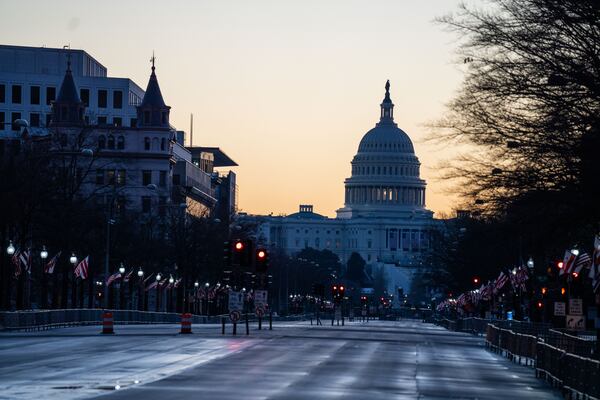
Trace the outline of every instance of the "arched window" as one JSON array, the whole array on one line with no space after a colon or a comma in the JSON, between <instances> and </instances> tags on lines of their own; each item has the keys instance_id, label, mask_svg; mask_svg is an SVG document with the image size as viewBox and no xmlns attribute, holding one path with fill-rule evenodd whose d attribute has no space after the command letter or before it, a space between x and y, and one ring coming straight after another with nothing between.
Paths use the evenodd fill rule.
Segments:
<instances>
[{"instance_id":1,"label":"arched window","mask_svg":"<svg viewBox=\"0 0 600 400\"><path fill-rule=\"evenodd\" d=\"M124 136L120 135L117 139L117 149L122 150L124 149L125 145L125 141Z\"/></svg>"},{"instance_id":2,"label":"arched window","mask_svg":"<svg viewBox=\"0 0 600 400\"><path fill-rule=\"evenodd\" d=\"M98 138L98 148L101 149L105 149L106 147L106 137L104 135L100 135Z\"/></svg>"},{"instance_id":3,"label":"arched window","mask_svg":"<svg viewBox=\"0 0 600 400\"><path fill-rule=\"evenodd\" d=\"M150 150L151 142L149 137L145 137L144 140L144 148L147 152L148 151Z\"/></svg>"},{"instance_id":4,"label":"arched window","mask_svg":"<svg viewBox=\"0 0 600 400\"><path fill-rule=\"evenodd\" d=\"M160 146L162 151L166 150L166 139L164 138L161 139L161 144Z\"/></svg>"},{"instance_id":5,"label":"arched window","mask_svg":"<svg viewBox=\"0 0 600 400\"><path fill-rule=\"evenodd\" d=\"M108 149L115 149L115 139L113 135L109 135L108 138L108 143L107 145Z\"/></svg>"}]
</instances>

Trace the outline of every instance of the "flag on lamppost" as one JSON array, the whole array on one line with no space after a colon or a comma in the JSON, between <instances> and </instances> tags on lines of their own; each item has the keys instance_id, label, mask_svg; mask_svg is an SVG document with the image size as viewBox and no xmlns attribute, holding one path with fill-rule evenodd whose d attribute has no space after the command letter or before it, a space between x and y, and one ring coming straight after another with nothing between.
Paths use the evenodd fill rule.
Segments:
<instances>
[{"instance_id":1,"label":"flag on lamppost","mask_svg":"<svg viewBox=\"0 0 600 400\"><path fill-rule=\"evenodd\" d=\"M592 261L591 257L585 252L584 252L578 256L575 262L574 267L572 272L578 274L583 270L581 269L587 268L591 265Z\"/></svg>"},{"instance_id":2,"label":"flag on lamppost","mask_svg":"<svg viewBox=\"0 0 600 400\"><path fill-rule=\"evenodd\" d=\"M124 276L123 280L124 282L128 282L130 279L134 271L133 272L133 268L131 271Z\"/></svg>"},{"instance_id":3,"label":"flag on lamppost","mask_svg":"<svg viewBox=\"0 0 600 400\"><path fill-rule=\"evenodd\" d=\"M577 256L571 251L566 249L565 254L563 260L563 268L560 269L559 275L567 274L571 273L574 266L575 260Z\"/></svg>"},{"instance_id":4,"label":"flag on lamppost","mask_svg":"<svg viewBox=\"0 0 600 400\"><path fill-rule=\"evenodd\" d=\"M31 253L29 249L23 251L19 250L15 251L15 252L11 259L15 267L14 276L17 278L21 275L23 267L28 273L31 267Z\"/></svg>"},{"instance_id":5,"label":"flag on lamppost","mask_svg":"<svg viewBox=\"0 0 600 400\"><path fill-rule=\"evenodd\" d=\"M20 250L17 249L13 255L11 259L12 262L15 268L14 276L17 278L19 277L22 271L21 266L19 255L20 255Z\"/></svg>"},{"instance_id":6,"label":"flag on lamppost","mask_svg":"<svg viewBox=\"0 0 600 400\"><path fill-rule=\"evenodd\" d=\"M158 285L158 283L155 279L152 283L145 288L145 291L148 291L157 287Z\"/></svg>"},{"instance_id":7,"label":"flag on lamppost","mask_svg":"<svg viewBox=\"0 0 600 400\"><path fill-rule=\"evenodd\" d=\"M77 277L81 278L82 280L87 279L88 275L89 265L89 256L86 256L77 266L74 271L74 275Z\"/></svg>"},{"instance_id":8,"label":"flag on lamppost","mask_svg":"<svg viewBox=\"0 0 600 400\"><path fill-rule=\"evenodd\" d=\"M60 258L61 252L60 250L55 256L51 258L45 266L44 268L44 272L48 274L52 274L53 273L59 258Z\"/></svg>"},{"instance_id":9,"label":"flag on lamppost","mask_svg":"<svg viewBox=\"0 0 600 400\"><path fill-rule=\"evenodd\" d=\"M121 274L118 272L115 273L109 276L106 283L107 287L111 287L109 286L115 281L121 278Z\"/></svg>"}]
</instances>

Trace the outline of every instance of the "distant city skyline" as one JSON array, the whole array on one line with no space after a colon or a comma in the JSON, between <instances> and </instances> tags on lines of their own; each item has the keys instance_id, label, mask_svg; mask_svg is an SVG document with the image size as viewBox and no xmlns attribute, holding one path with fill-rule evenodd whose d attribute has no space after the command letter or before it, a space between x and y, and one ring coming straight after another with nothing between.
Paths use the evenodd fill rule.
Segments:
<instances>
[{"instance_id":1,"label":"distant city skyline","mask_svg":"<svg viewBox=\"0 0 600 400\"><path fill-rule=\"evenodd\" d=\"M237 168L241 211L264 214L293 213L299 204L313 204L316 212L332 217L344 201L344 179L350 176L350 162L361 138L377 122L386 79L390 80L396 123L411 137L421 164L422 177L428 181L427 207L436 212L449 212L456 200L445 192L446 186L435 180L437 163L455 154L455 149L441 149L423 140L429 132L423 125L442 116L445 104L459 86L462 78L460 67L454 64L456 39L433 22L434 18L456 11L459 1L432 0L419 4L382 1L375 4L351 1L281 3L273 1L237 2L179 2L166 5L159 2L136 3L111 1L95 4L61 1L50 3L23 2L2 4L6 21L0 28L4 44L57 47L69 44L74 48L86 50L108 68L109 76L129 77L142 86L148 79L150 57L155 51L157 71L166 103L174 108L170 119L176 127L189 133L190 114L194 113L194 145L219 146L239 164Z\"/></svg>"}]
</instances>

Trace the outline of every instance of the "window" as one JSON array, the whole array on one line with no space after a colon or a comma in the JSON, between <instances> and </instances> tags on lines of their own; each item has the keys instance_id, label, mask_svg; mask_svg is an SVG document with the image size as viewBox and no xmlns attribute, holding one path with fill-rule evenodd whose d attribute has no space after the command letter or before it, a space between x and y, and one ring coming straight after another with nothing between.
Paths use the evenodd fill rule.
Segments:
<instances>
[{"instance_id":1,"label":"window","mask_svg":"<svg viewBox=\"0 0 600 400\"><path fill-rule=\"evenodd\" d=\"M0 131L4 130L5 128L5 114L4 112L0 112ZM0 141L0 142L4 143L4 141Z\"/></svg>"},{"instance_id":2,"label":"window","mask_svg":"<svg viewBox=\"0 0 600 400\"><path fill-rule=\"evenodd\" d=\"M40 125L40 114L38 113L30 113L30 126L33 127L39 127Z\"/></svg>"},{"instance_id":3,"label":"window","mask_svg":"<svg viewBox=\"0 0 600 400\"><path fill-rule=\"evenodd\" d=\"M131 118L130 121L130 127L136 127L137 125L137 118Z\"/></svg>"},{"instance_id":4,"label":"window","mask_svg":"<svg viewBox=\"0 0 600 400\"><path fill-rule=\"evenodd\" d=\"M142 199L142 212L147 214L150 213L151 209L151 197L147 196L143 196Z\"/></svg>"},{"instance_id":5,"label":"window","mask_svg":"<svg viewBox=\"0 0 600 400\"><path fill-rule=\"evenodd\" d=\"M107 178L107 182L109 185L113 185L116 183L115 180L116 171L111 169L106 171Z\"/></svg>"},{"instance_id":6,"label":"window","mask_svg":"<svg viewBox=\"0 0 600 400\"><path fill-rule=\"evenodd\" d=\"M113 108L117 109L121 109L122 108L123 92L121 91L114 91L113 94Z\"/></svg>"},{"instance_id":7,"label":"window","mask_svg":"<svg viewBox=\"0 0 600 400\"><path fill-rule=\"evenodd\" d=\"M368 249L372 248L372 240L370 239L368 239L367 244L367 248L370 248Z\"/></svg>"},{"instance_id":8,"label":"window","mask_svg":"<svg viewBox=\"0 0 600 400\"><path fill-rule=\"evenodd\" d=\"M163 196L160 196L159 199L159 205L158 203L159 211L159 215L161 216L165 216L166 214L166 208L167 198Z\"/></svg>"},{"instance_id":9,"label":"window","mask_svg":"<svg viewBox=\"0 0 600 400\"><path fill-rule=\"evenodd\" d=\"M17 119L21 119L21 113L15 112L13 112L11 117L12 129L14 131L18 131L21 129L15 123L15 122Z\"/></svg>"},{"instance_id":10,"label":"window","mask_svg":"<svg viewBox=\"0 0 600 400\"><path fill-rule=\"evenodd\" d=\"M89 108L89 96L90 92L89 89L81 89L80 92L80 96L81 100L87 108L88 106Z\"/></svg>"},{"instance_id":11,"label":"window","mask_svg":"<svg viewBox=\"0 0 600 400\"><path fill-rule=\"evenodd\" d=\"M107 123L107 117L105 116L99 116L97 120L99 126L105 126Z\"/></svg>"},{"instance_id":12,"label":"window","mask_svg":"<svg viewBox=\"0 0 600 400\"><path fill-rule=\"evenodd\" d=\"M104 135L100 135L98 138L98 148L101 149L105 149L106 147L106 137Z\"/></svg>"},{"instance_id":13,"label":"window","mask_svg":"<svg viewBox=\"0 0 600 400\"><path fill-rule=\"evenodd\" d=\"M117 185L122 186L124 186L126 182L126 170L124 169L119 169L117 173Z\"/></svg>"},{"instance_id":14,"label":"window","mask_svg":"<svg viewBox=\"0 0 600 400\"><path fill-rule=\"evenodd\" d=\"M101 169L97 169L96 172L96 184L101 185L105 184L104 183L104 171Z\"/></svg>"},{"instance_id":15,"label":"window","mask_svg":"<svg viewBox=\"0 0 600 400\"><path fill-rule=\"evenodd\" d=\"M166 148L166 139L164 138L161 139L161 143L160 147L163 152Z\"/></svg>"},{"instance_id":16,"label":"window","mask_svg":"<svg viewBox=\"0 0 600 400\"><path fill-rule=\"evenodd\" d=\"M122 125L122 118L120 117L113 117L113 125L117 127L121 127Z\"/></svg>"},{"instance_id":17,"label":"window","mask_svg":"<svg viewBox=\"0 0 600 400\"><path fill-rule=\"evenodd\" d=\"M107 106L107 91L105 90L98 90L98 107L101 108L106 108Z\"/></svg>"},{"instance_id":18,"label":"window","mask_svg":"<svg viewBox=\"0 0 600 400\"><path fill-rule=\"evenodd\" d=\"M46 90L46 105L51 105L51 103L55 100L56 94L56 88L54 87L47 87Z\"/></svg>"},{"instance_id":19,"label":"window","mask_svg":"<svg viewBox=\"0 0 600 400\"><path fill-rule=\"evenodd\" d=\"M166 181L167 171L160 171L159 180L159 186L163 187L166 186Z\"/></svg>"},{"instance_id":20,"label":"window","mask_svg":"<svg viewBox=\"0 0 600 400\"><path fill-rule=\"evenodd\" d=\"M117 139L117 149L122 150L124 149L125 141L124 136L120 135Z\"/></svg>"},{"instance_id":21,"label":"window","mask_svg":"<svg viewBox=\"0 0 600 400\"><path fill-rule=\"evenodd\" d=\"M144 150L148 151L149 149L150 151L150 146L151 142L149 137L145 137L144 140Z\"/></svg>"},{"instance_id":22,"label":"window","mask_svg":"<svg viewBox=\"0 0 600 400\"><path fill-rule=\"evenodd\" d=\"M12 88L12 103L15 104L21 104L22 100L22 89L20 85L13 85Z\"/></svg>"},{"instance_id":23,"label":"window","mask_svg":"<svg viewBox=\"0 0 600 400\"><path fill-rule=\"evenodd\" d=\"M40 103L40 87L38 86L31 86L30 89L30 104L35 105L39 105Z\"/></svg>"},{"instance_id":24,"label":"window","mask_svg":"<svg viewBox=\"0 0 600 400\"><path fill-rule=\"evenodd\" d=\"M0 103L5 103L5 86L4 84L0 84Z\"/></svg>"},{"instance_id":25,"label":"window","mask_svg":"<svg viewBox=\"0 0 600 400\"><path fill-rule=\"evenodd\" d=\"M142 173L142 184L145 186L150 185L152 182L152 171L148 170L143 170Z\"/></svg>"},{"instance_id":26,"label":"window","mask_svg":"<svg viewBox=\"0 0 600 400\"><path fill-rule=\"evenodd\" d=\"M108 149L115 149L115 139L113 135L108 135L107 146Z\"/></svg>"}]
</instances>

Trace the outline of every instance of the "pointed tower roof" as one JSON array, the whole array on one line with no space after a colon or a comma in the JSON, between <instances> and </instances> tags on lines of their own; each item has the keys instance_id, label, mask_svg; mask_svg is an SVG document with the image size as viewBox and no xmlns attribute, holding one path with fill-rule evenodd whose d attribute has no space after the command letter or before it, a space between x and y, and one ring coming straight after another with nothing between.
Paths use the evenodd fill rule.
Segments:
<instances>
[{"instance_id":1,"label":"pointed tower roof","mask_svg":"<svg viewBox=\"0 0 600 400\"><path fill-rule=\"evenodd\" d=\"M159 107L165 107L166 105L163 99L159 84L155 72L155 64L154 66L155 59L154 54L151 59L152 63L151 73L145 93L142 101L140 105L142 107L148 106Z\"/></svg>"},{"instance_id":2,"label":"pointed tower roof","mask_svg":"<svg viewBox=\"0 0 600 400\"><path fill-rule=\"evenodd\" d=\"M390 94L390 83L388 79L385 86L386 93L383 100L381 104L381 108L380 123L393 123L393 111L394 105L391 99Z\"/></svg>"},{"instance_id":3,"label":"pointed tower roof","mask_svg":"<svg viewBox=\"0 0 600 400\"><path fill-rule=\"evenodd\" d=\"M55 101L62 103L80 103L81 101L72 75L70 57L68 57L67 66L66 72L61 85L59 91L58 95Z\"/></svg>"}]
</instances>

